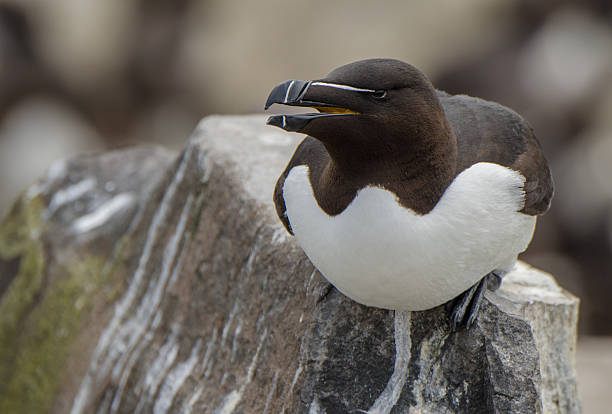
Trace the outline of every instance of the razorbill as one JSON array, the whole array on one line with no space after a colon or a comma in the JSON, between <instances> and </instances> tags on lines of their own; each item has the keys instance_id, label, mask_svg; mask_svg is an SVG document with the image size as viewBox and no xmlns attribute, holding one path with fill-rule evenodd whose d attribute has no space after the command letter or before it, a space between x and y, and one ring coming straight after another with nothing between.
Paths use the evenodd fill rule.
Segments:
<instances>
[{"instance_id":1,"label":"razorbill","mask_svg":"<svg viewBox=\"0 0 612 414\"><path fill-rule=\"evenodd\" d=\"M407 63L390 59L368 59L341 66L322 79L311 81L290 80L277 85L267 98L266 109L275 103L316 108L318 113L270 116L267 124L309 135L300 144L275 185L274 200L279 218L320 272L339 290L359 303L375 307L411 311L428 309L446 303L449 310L452 330L474 324L485 288L495 289L531 241L537 216L548 210L553 193L553 185L547 162L532 129L519 114L499 104L464 95L452 95L436 90L420 71Z\"/></svg>"}]
</instances>

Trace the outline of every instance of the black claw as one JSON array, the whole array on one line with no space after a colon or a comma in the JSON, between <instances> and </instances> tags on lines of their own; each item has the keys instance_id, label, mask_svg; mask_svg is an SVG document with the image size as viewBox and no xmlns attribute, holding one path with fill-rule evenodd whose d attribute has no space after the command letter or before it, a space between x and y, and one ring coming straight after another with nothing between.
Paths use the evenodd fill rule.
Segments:
<instances>
[{"instance_id":1,"label":"black claw","mask_svg":"<svg viewBox=\"0 0 612 414\"><path fill-rule=\"evenodd\" d=\"M454 332L458 330L458 328L462 323L465 317L467 310L478 287L480 282L469 289L457 297L454 301L451 312L451 330Z\"/></svg>"},{"instance_id":2,"label":"black claw","mask_svg":"<svg viewBox=\"0 0 612 414\"><path fill-rule=\"evenodd\" d=\"M470 306L468 313L467 312L468 318L466 324L466 328L468 329L472 326L475 321L479 311L482 302L482 298L486 289L487 282L484 277L477 285L477 289Z\"/></svg>"},{"instance_id":3,"label":"black claw","mask_svg":"<svg viewBox=\"0 0 612 414\"><path fill-rule=\"evenodd\" d=\"M474 324L477 318L486 289L494 291L501 285L501 277L498 273L492 272L484 277L477 283L457 297L446 304L446 310L450 313L451 331L456 332L462 324L468 329Z\"/></svg>"}]
</instances>

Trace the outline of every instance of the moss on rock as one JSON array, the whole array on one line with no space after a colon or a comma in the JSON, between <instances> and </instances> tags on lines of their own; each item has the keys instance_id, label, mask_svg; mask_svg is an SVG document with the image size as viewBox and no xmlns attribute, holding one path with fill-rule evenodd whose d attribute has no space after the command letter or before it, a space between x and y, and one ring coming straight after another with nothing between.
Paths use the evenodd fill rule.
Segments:
<instances>
[{"instance_id":1,"label":"moss on rock","mask_svg":"<svg viewBox=\"0 0 612 414\"><path fill-rule=\"evenodd\" d=\"M21 257L18 273L0 298L0 413L29 413L48 412L53 403L63 375L63 367L71 351L71 346L99 290L105 287L108 294L116 290L112 275L117 266L105 266L106 259L88 254L76 255L65 263L56 263L54 258L46 258L41 236L44 224L41 220L44 204L40 196L29 200L21 200L0 226L0 256L5 260Z\"/></svg>"},{"instance_id":2,"label":"moss on rock","mask_svg":"<svg viewBox=\"0 0 612 414\"><path fill-rule=\"evenodd\" d=\"M13 259L17 257L21 258L18 272L0 299L0 401L4 400L11 375L16 365L16 357L20 349L20 338L23 332L22 322L33 307L42 287L44 267L44 252L42 244L39 238L41 225L40 217L43 210L43 204L41 198L36 198L26 201L22 198L15 206L0 226L0 257L5 260ZM0 277L5 278L14 277L6 274Z\"/></svg>"}]
</instances>

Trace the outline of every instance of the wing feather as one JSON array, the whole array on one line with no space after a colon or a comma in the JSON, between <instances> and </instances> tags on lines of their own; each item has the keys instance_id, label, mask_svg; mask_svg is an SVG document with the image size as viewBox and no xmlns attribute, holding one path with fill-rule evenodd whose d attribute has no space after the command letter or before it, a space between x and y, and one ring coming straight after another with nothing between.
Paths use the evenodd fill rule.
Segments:
<instances>
[{"instance_id":1,"label":"wing feather","mask_svg":"<svg viewBox=\"0 0 612 414\"><path fill-rule=\"evenodd\" d=\"M492 162L508 167L521 173L525 178L524 190L525 194L525 204L521 212L531 215L539 215L548 211L554 190L553 183L549 168L538 141L532 129L524 119L515 112L499 104L463 95L450 95L439 91L439 97L450 124L457 138L458 154L458 163L457 174L477 162Z\"/></svg>"}]
</instances>

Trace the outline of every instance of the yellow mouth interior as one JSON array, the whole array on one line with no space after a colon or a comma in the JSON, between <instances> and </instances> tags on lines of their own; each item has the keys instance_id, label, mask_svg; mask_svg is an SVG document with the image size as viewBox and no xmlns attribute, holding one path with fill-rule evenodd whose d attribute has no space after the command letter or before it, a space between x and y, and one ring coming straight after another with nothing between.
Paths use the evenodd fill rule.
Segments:
<instances>
[{"instance_id":1,"label":"yellow mouth interior","mask_svg":"<svg viewBox=\"0 0 612 414\"><path fill-rule=\"evenodd\" d=\"M323 113L340 114L358 114L358 112L349 109L338 107L330 107L314 106L313 108Z\"/></svg>"}]
</instances>

